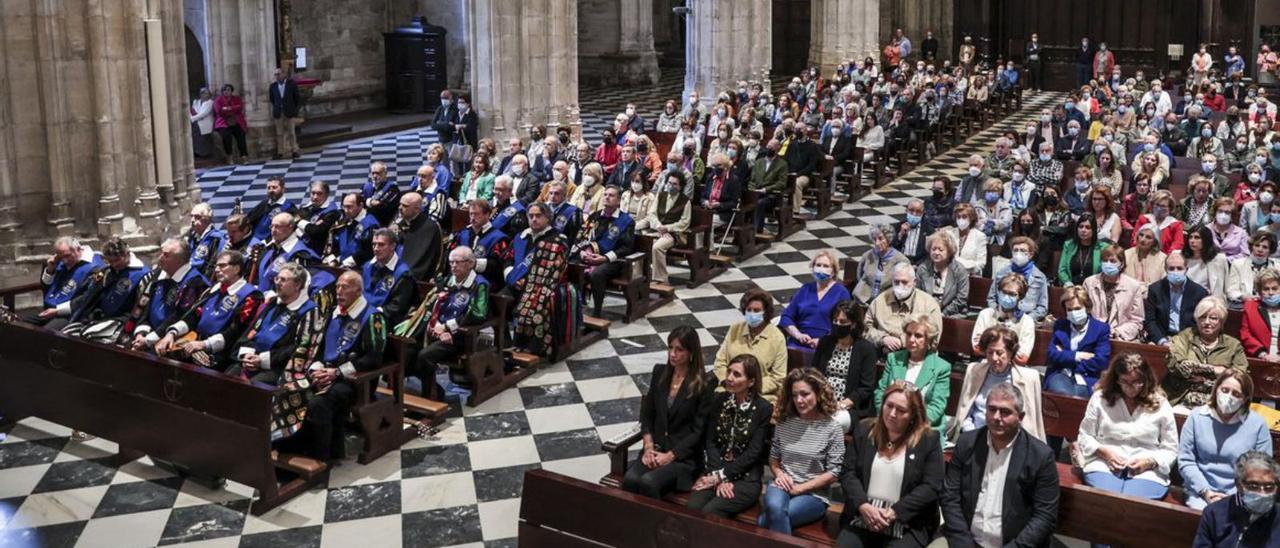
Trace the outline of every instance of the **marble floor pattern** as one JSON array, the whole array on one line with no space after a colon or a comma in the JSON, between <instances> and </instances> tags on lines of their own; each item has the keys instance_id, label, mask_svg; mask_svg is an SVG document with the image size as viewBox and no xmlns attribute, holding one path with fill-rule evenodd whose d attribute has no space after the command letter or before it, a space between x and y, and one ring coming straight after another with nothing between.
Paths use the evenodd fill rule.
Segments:
<instances>
[{"instance_id":1,"label":"marble floor pattern","mask_svg":"<svg viewBox=\"0 0 1280 548\"><path fill-rule=\"evenodd\" d=\"M665 336L678 325L695 325L707 355L711 357L730 324L740 317L735 307L741 294L755 285L767 290L784 306L808 276L808 259L820 248L834 248L839 256L858 256L868 248L867 225L900 220L908 198L927 195L930 178L941 173L957 179L966 169L964 159L973 152L988 153L997 132L1015 127L1057 96L1045 94L1027 98L1027 108L823 221L811 221L804 230L698 288L677 290L677 300L632 324L614 322L609 340L598 342L477 407L457 407L436 437L416 440L363 467L350 460L333 470L327 487L314 489L260 517L246 514L253 490L233 482L216 492L154 466L147 457L114 469L103 462L117 447L108 440L71 441L69 428L36 419L21 421L0 444L0 546L94 547L165 546L233 547L282 546L514 546L523 472L541 467L593 482L607 473L608 463L599 443L635 428L641 394L647 389L653 365L665 359ZM341 190L359 188L371 160L388 161L392 175L406 181L434 136L429 129L334 146L291 160L206 171L199 178L205 197L213 201L221 219L236 196L245 195L247 205L263 195L259 183L268 174L284 174L292 198L301 198L304 183L314 178L337 182ZM583 119L592 138L629 99L653 117L667 97L679 97L680 79L668 76L655 88L639 91L583 91ZM611 297L606 310L611 319L619 319L623 301Z\"/></svg>"}]
</instances>

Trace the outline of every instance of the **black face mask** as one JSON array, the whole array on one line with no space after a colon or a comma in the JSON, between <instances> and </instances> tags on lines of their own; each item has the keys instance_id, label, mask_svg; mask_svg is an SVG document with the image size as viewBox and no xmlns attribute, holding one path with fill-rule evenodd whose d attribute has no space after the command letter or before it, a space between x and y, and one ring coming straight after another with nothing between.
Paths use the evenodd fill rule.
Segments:
<instances>
[{"instance_id":1,"label":"black face mask","mask_svg":"<svg viewBox=\"0 0 1280 548\"><path fill-rule=\"evenodd\" d=\"M768 148L766 148L763 152L765 156L771 158L775 156L777 152L772 149Z\"/></svg>"},{"instance_id":2,"label":"black face mask","mask_svg":"<svg viewBox=\"0 0 1280 548\"><path fill-rule=\"evenodd\" d=\"M932 189L932 195L935 200L941 200L945 195L944 190Z\"/></svg>"},{"instance_id":3,"label":"black face mask","mask_svg":"<svg viewBox=\"0 0 1280 548\"><path fill-rule=\"evenodd\" d=\"M1047 195L1043 197L1046 204L1050 206L1056 206L1058 202L1058 197L1055 195Z\"/></svg>"},{"instance_id":4,"label":"black face mask","mask_svg":"<svg viewBox=\"0 0 1280 548\"><path fill-rule=\"evenodd\" d=\"M837 325L833 324L832 328L830 333L837 338L842 338L847 337L851 335L853 326L851 325Z\"/></svg>"}]
</instances>

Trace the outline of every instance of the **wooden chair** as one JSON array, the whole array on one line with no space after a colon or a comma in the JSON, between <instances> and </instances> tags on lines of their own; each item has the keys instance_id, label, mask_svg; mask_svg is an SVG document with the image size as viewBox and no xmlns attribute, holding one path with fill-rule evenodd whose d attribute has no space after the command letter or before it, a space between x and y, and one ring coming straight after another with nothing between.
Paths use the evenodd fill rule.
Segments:
<instances>
[{"instance_id":1,"label":"wooden chair","mask_svg":"<svg viewBox=\"0 0 1280 548\"><path fill-rule=\"evenodd\" d=\"M685 242L677 244L668 251L668 260L683 260L691 271L687 287L694 288L712 279L727 270L727 265L712 260L713 220L714 213L700 206L694 205L691 209L691 224L684 236Z\"/></svg>"},{"instance_id":2,"label":"wooden chair","mask_svg":"<svg viewBox=\"0 0 1280 548\"><path fill-rule=\"evenodd\" d=\"M623 323L630 323L645 316L650 312L674 300L674 287L661 284L655 289L648 276L652 255L653 238L643 235L635 235L635 251L627 256L622 273L609 281L609 289L622 293L626 301L626 309Z\"/></svg>"}]
</instances>

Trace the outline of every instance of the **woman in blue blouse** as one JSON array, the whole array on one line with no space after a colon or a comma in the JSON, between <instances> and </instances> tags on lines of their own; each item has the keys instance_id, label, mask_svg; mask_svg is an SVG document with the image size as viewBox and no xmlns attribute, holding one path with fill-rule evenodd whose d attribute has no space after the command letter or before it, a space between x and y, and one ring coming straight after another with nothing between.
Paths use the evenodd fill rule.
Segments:
<instances>
[{"instance_id":1,"label":"woman in blue blouse","mask_svg":"<svg viewBox=\"0 0 1280 548\"><path fill-rule=\"evenodd\" d=\"M788 348L812 349L817 347L819 339L831 331L831 312L839 303L851 300L850 292L839 282L838 265L833 252L829 250L820 250L811 261L811 270L815 281L803 285L794 296L782 314L778 326L787 334Z\"/></svg>"},{"instance_id":2,"label":"woman in blue blouse","mask_svg":"<svg viewBox=\"0 0 1280 548\"><path fill-rule=\"evenodd\" d=\"M1110 340L1111 330L1108 324L1090 316L1091 299L1083 286L1076 286L1065 289L1061 300L1067 316L1055 321L1052 340L1048 350L1048 364L1044 390L1054 393L1086 398L1090 396L1094 384L1109 364L1111 347Z\"/></svg>"},{"instance_id":3,"label":"woman in blue blouse","mask_svg":"<svg viewBox=\"0 0 1280 548\"><path fill-rule=\"evenodd\" d=\"M1250 450L1261 451L1268 455L1273 455L1273 444L1270 431L1264 419L1249 407L1255 389L1248 373L1235 369L1227 369L1216 381L1212 390L1212 397L1206 405L1195 408L1184 422L1180 435L1177 454L1177 466L1183 481L1189 507L1201 510L1210 503L1234 494L1236 486L1233 465L1239 456Z\"/></svg>"}]
</instances>

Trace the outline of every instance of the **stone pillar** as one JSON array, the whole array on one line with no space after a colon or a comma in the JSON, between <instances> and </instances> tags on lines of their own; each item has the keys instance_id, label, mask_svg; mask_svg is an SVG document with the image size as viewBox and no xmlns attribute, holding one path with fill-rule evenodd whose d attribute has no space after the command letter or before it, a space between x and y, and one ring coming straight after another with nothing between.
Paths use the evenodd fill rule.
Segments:
<instances>
[{"instance_id":1,"label":"stone pillar","mask_svg":"<svg viewBox=\"0 0 1280 548\"><path fill-rule=\"evenodd\" d=\"M0 285L31 280L35 265L47 256L52 238L72 234L90 242L112 235L126 236L144 253L174 223L146 222L148 218L162 216L169 207L155 198L158 184L186 192L191 178L191 136L186 111L185 38L181 20L181 5L161 0L6 0L0 10ZM145 19L161 20L164 61L160 67L148 67ZM152 105L149 91L152 74L163 75L169 84L166 102ZM172 173L156 174L155 147L169 147L175 160ZM156 143L151 116L170 116L171 126L167 141Z\"/></svg>"},{"instance_id":2,"label":"stone pillar","mask_svg":"<svg viewBox=\"0 0 1280 548\"><path fill-rule=\"evenodd\" d=\"M861 61L875 45L879 27L878 0L812 0L809 64L818 66L822 74L827 74L839 64L851 60Z\"/></svg>"},{"instance_id":3,"label":"stone pillar","mask_svg":"<svg viewBox=\"0 0 1280 548\"><path fill-rule=\"evenodd\" d=\"M577 49L577 0L529 0L518 2L506 0L466 0L468 50L473 63L470 76L472 103L480 118L480 133L498 141L518 135L524 136L532 125L545 124L550 128L568 126L575 136L581 134L581 122L579 116Z\"/></svg>"},{"instance_id":4,"label":"stone pillar","mask_svg":"<svg viewBox=\"0 0 1280 548\"><path fill-rule=\"evenodd\" d=\"M913 58L918 58L921 45L927 31L932 31L939 44L938 56L940 60L952 59L955 54L954 38L954 5L952 0L879 0L879 15L880 26L877 40L882 47L896 29L901 28L911 41Z\"/></svg>"},{"instance_id":5,"label":"stone pillar","mask_svg":"<svg viewBox=\"0 0 1280 548\"><path fill-rule=\"evenodd\" d=\"M698 91L703 102L713 102L719 91L730 89L740 80L753 80L768 82L772 58L772 4L770 0L706 0L692 4L687 19L686 72L685 76L684 97L694 90Z\"/></svg>"},{"instance_id":6,"label":"stone pillar","mask_svg":"<svg viewBox=\"0 0 1280 548\"><path fill-rule=\"evenodd\" d=\"M267 93L277 63L276 50L276 28L273 0L207 0L210 87L216 97L224 83L233 85L244 101L250 156L261 156L275 153L274 136Z\"/></svg>"},{"instance_id":7,"label":"stone pillar","mask_svg":"<svg viewBox=\"0 0 1280 548\"><path fill-rule=\"evenodd\" d=\"M636 84L653 85L658 81L659 75L654 32L654 0L578 0L579 63L580 79L596 85Z\"/></svg>"}]
</instances>

